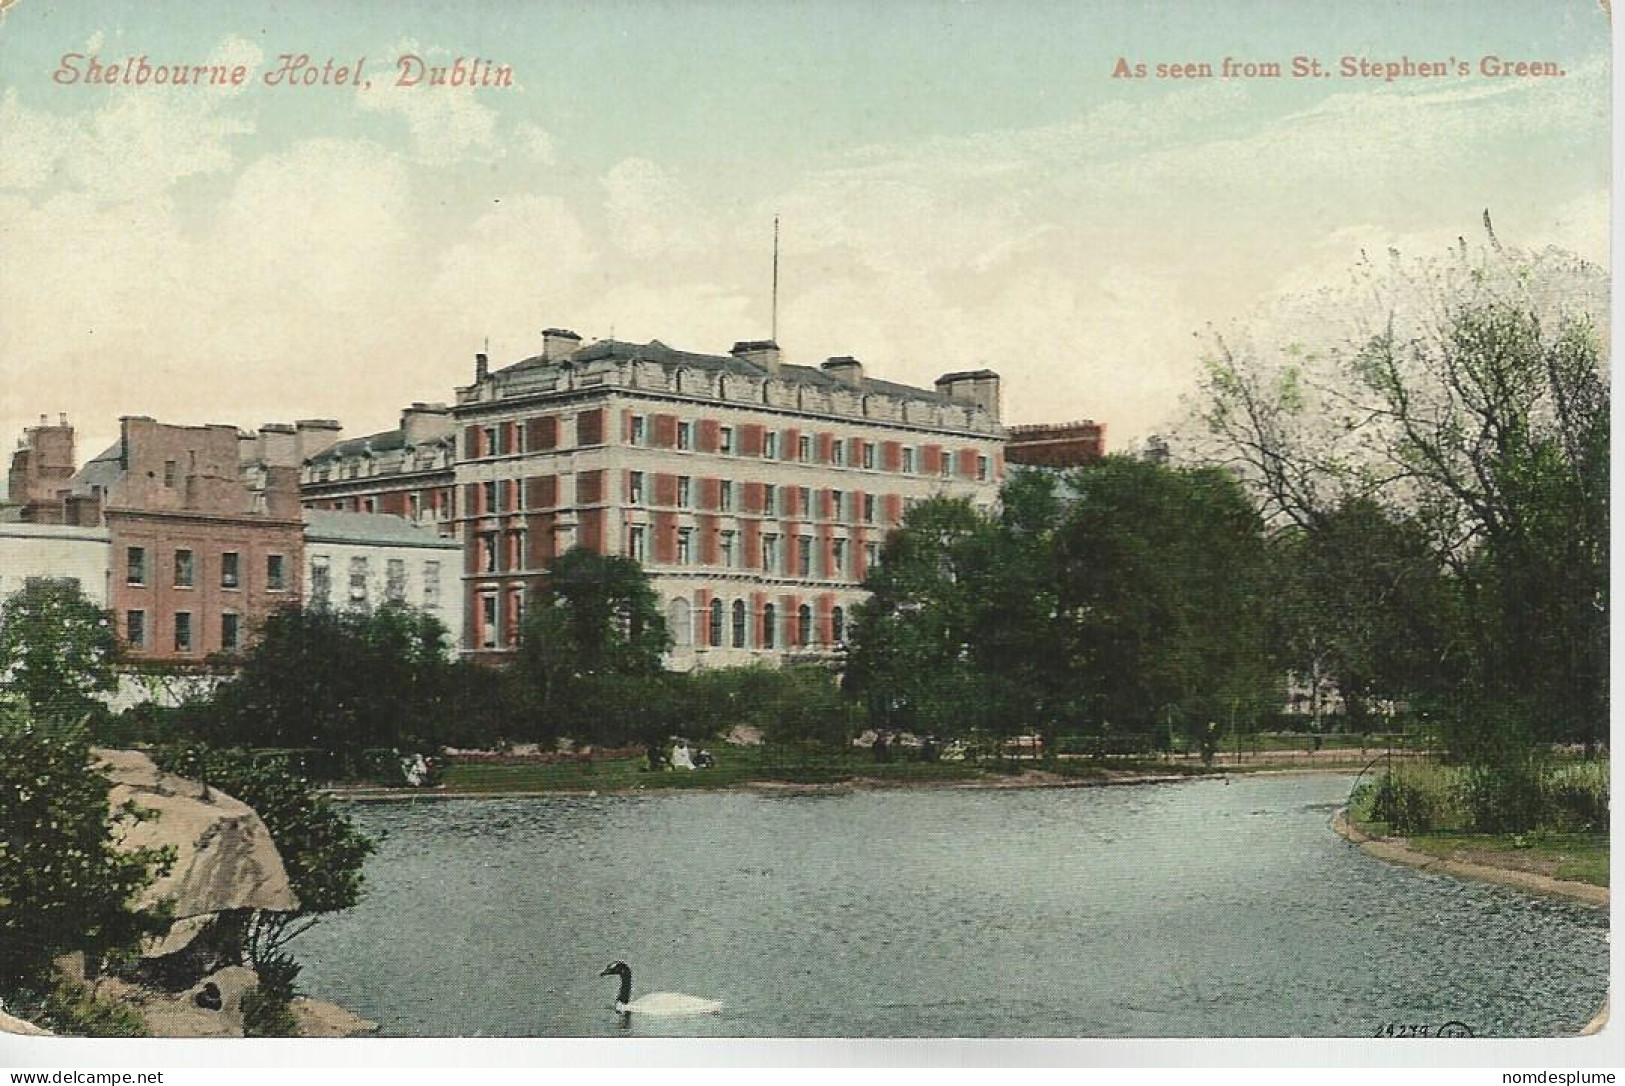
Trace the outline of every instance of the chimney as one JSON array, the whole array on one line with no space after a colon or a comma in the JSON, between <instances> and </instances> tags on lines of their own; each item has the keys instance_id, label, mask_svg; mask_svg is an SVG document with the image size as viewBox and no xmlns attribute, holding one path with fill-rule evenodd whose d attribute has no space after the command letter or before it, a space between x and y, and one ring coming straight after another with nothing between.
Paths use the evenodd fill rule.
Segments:
<instances>
[{"instance_id":1,"label":"chimney","mask_svg":"<svg viewBox=\"0 0 1625 1086\"><path fill-rule=\"evenodd\" d=\"M295 427L289 424L267 423L259 428L259 460L269 467L299 467L301 460L297 451L297 433Z\"/></svg>"},{"instance_id":2,"label":"chimney","mask_svg":"<svg viewBox=\"0 0 1625 1086\"><path fill-rule=\"evenodd\" d=\"M735 343L730 352L735 357L765 369L770 376L778 376L781 359L780 349L775 341L741 341Z\"/></svg>"},{"instance_id":3,"label":"chimney","mask_svg":"<svg viewBox=\"0 0 1625 1086\"><path fill-rule=\"evenodd\" d=\"M863 366L858 360L850 356L832 356L821 365L821 369L832 378L854 388L863 388Z\"/></svg>"},{"instance_id":4,"label":"chimney","mask_svg":"<svg viewBox=\"0 0 1625 1086\"><path fill-rule=\"evenodd\" d=\"M335 419L307 419L296 421L296 451L301 463L314 457L336 445L342 438L342 425Z\"/></svg>"},{"instance_id":5,"label":"chimney","mask_svg":"<svg viewBox=\"0 0 1625 1086\"><path fill-rule=\"evenodd\" d=\"M401 426L405 445L409 448L451 435L455 431L450 410L445 404L416 402L401 412Z\"/></svg>"},{"instance_id":6,"label":"chimney","mask_svg":"<svg viewBox=\"0 0 1625 1086\"><path fill-rule=\"evenodd\" d=\"M489 376L488 355L482 351L475 354L475 379L477 383L483 381Z\"/></svg>"},{"instance_id":7,"label":"chimney","mask_svg":"<svg viewBox=\"0 0 1625 1086\"><path fill-rule=\"evenodd\" d=\"M570 357L581 348L581 337L572 330L557 328L548 328L543 331L543 357L545 361L555 363Z\"/></svg>"},{"instance_id":8,"label":"chimney","mask_svg":"<svg viewBox=\"0 0 1625 1086\"><path fill-rule=\"evenodd\" d=\"M1000 417L1000 378L995 372L985 369L974 371L965 371L946 374L936 379L935 386L938 392L955 402L983 409L996 423Z\"/></svg>"}]
</instances>

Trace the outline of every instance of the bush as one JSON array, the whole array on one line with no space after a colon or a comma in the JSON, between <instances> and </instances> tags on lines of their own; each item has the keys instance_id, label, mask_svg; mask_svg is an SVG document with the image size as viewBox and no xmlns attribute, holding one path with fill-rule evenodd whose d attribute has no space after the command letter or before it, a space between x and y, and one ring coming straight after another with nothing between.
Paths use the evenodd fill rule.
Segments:
<instances>
[{"instance_id":1,"label":"bush","mask_svg":"<svg viewBox=\"0 0 1625 1086\"><path fill-rule=\"evenodd\" d=\"M1467 815L1467 828L1479 833L1519 833L1542 826L1545 821L1544 781L1542 767L1531 759L1509 759L1468 765L1462 784L1462 796Z\"/></svg>"},{"instance_id":2,"label":"bush","mask_svg":"<svg viewBox=\"0 0 1625 1086\"><path fill-rule=\"evenodd\" d=\"M1606 829L1609 824L1609 767L1606 761L1592 761L1571 765L1559 766L1550 772L1545 783L1545 795L1548 818L1561 829Z\"/></svg>"},{"instance_id":3,"label":"bush","mask_svg":"<svg viewBox=\"0 0 1625 1086\"><path fill-rule=\"evenodd\" d=\"M169 924L161 909L137 910L133 901L173 860L173 851L148 848L122 852L113 847L116 833L145 814L131 801L115 812L109 810L110 781L92 769L89 748L78 729L36 730L20 717L0 715L0 994L27 987L40 992L50 991L51 962L61 955L83 951L90 961L132 953L142 936L159 933Z\"/></svg>"},{"instance_id":4,"label":"bush","mask_svg":"<svg viewBox=\"0 0 1625 1086\"><path fill-rule=\"evenodd\" d=\"M249 1037L283 1037L297 1035L297 1023L291 1008L291 1001L297 993L294 984L301 966L288 954L274 954L257 966L258 985L244 996L242 1006L244 1036Z\"/></svg>"},{"instance_id":5,"label":"bush","mask_svg":"<svg viewBox=\"0 0 1625 1086\"><path fill-rule=\"evenodd\" d=\"M90 1037L145 1037L150 1033L146 1022L137 1011L121 1004L97 998L91 990L82 984L59 977L57 982L39 999L21 998L16 1005L33 1022L60 1035Z\"/></svg>"}]
</instances>

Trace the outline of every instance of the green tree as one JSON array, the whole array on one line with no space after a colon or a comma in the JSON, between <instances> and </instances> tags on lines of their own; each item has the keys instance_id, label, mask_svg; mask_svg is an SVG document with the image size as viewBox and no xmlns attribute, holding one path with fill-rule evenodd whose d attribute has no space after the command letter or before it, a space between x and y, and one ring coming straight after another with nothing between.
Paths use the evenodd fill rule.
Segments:
<instances>
[{"instance_id":1,"label":"green tree","mask_svg":"<svg viewBox=\"0 0 1625 1086\"><path fill-rule=\"evenodd\" d=\"M672 642L649 579L634 559L596 554L578 546L554 561L543 590L532 604L524 622L516 667L534 707L535 732L539 738L567 734L599 740L630 733L638 711L635 679L652 680L662 673L662 657Z\"/></svg>"},{"instance_id":2,"label":"green tree","mask_svg":"<svg viewBox=\"0 0 1625 1086\"><path fill-rule=\"evenodd\" d=\"M117 641L109 614L86 599L76 583L49 579L28 579L23 589L11 595L0 607L0 692L21 699L38 721L68 722L101 715L106 709L97 696L117 690Z\"/></svg>"},{"instance_id":3,"label":"green tree","mask_svg":"<svg viewBox=\"0 0 1625 1086\"><path fill-rule=\"evenodd\" d=\"M1068 477L1075 503L1057 536L1058 638L1075 664L1076 692L1086 724L1152 735L1163 729L1181 729L1196 741L1208 721L1249 725L1278 698L1280 690L1264 649L1264 557L1262 524L1241 487L1224 472L1208 469L1172 468L1115 455L1094 462Z\"/></svg>"},{"instance_id":4,"label":"green tree","mask_svg":"<svg viewBox=\"0 0 1625 1086\"><path fill-rule=\"evenodd\" d=\"M290 607L266 618L237 675L218 690L215 701L221 726L220 734L199 737L214 744L319 749L340 755L349 773L361 769L361 753L368 748L434 749L443 741L454 689L445 628L435 618L399 605L390 605L370 614Z\"/></svg>"},{"instance_id":5,"label":"green tree","mask_svg":"<svg viewBox=\"0 0 1625 1086\"><path fill-rule=\"evenodd\" d=\"M1357 295L1316 294L1275 326L1336 330L1314 344L1283 343L1267 329L1213 339L1199 451L1245 476L1274 525L1289 521L1307 532L1349 498L1368 497L1424 531L1436 562L1448 569L1463 619L1464 674L1449 698L1456 747L1506 746L1495 734L1509 727L1530 743L1565 737L1594 744L1606 715L1609 396L1597 323L1608 310L1608 279L1603 270L1555 249L1535 254L1506 249L1487 231L1488 245L1440 260L1357 267Z\"/></svg>"},{"instance_id":6,"label":"green tree","mask_svg":"<svg viewBox=\"0 0 1625 1086\"><path fill-rule=\"evenodd\" d=\"M173 851L149 848L121 850L114 844L127 827L145 816L132 801L110 810L110 781L93 769L93 758L79 728L33 727L21 712L0 712L0 991L11 1005L26 1010L48 1001L54 985L49 975L54 958L79 950L93 960L133 953L141 937L162 933L169 925L162 909L136 907L137 897L173 862Z\"/></svg>"}]
</instances>

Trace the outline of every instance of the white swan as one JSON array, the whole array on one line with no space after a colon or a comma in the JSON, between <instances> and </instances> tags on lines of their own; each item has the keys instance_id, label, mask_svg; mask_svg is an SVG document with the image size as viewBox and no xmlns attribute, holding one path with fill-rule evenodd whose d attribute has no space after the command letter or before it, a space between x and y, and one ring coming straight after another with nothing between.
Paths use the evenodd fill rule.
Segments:
<instances>
[{"instance_id":1,"label":"white swan","mask_svg":"<svg viewBox=\"0 0 1625 1086\"><path fill-rule=\"evenodd\" d=\"M626 963L617 961L604 969L600 976L618 975L620 979L619 993L614 1005L616 1011L624 1013L636 1013L654 1017L671 1017L718 1013L724 1007L720 1001L675 992L660 992L647 994L631 1001L631 969Z\"/></svg>"}]
</instances>

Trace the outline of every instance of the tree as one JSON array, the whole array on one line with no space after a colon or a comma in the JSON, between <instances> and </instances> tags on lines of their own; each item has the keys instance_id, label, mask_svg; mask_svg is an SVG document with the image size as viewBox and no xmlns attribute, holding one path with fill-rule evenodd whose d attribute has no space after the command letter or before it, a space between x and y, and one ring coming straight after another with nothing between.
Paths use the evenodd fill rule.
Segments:
<instances>
[{"instance_id":1,"label":"tree","mask_svg":"<svg viewBox=\"0 0 1625 1086\"><path fill-rule=\"evenodd\" d=\"M1280 691L1264 648L1264 557L1262 525L1241 487L1226 473L1212 469L1173 468L1115 455L1094 462L1068 477L1075 502L1056 539L1058 616L1054 636L1073 663L1076 698L1087 725L1155 734L1179 724L1192 740L1199 740L1208 722L1250 723L1273 704Z\"/></svg>"},{"instance_id":2,"label":"tree","mask_svg":"<svg viewBox=\"0 0 1625 1086\"><path fill-rule=\"evenodd\" d=\"M38 721L69 722L96 716L106 711L96 696L117 690L117 640L109 615L86 599L76 583L49 579L28 579L23 589L10 596L0 607L0 692L20 698Z\"/></svg>"},{"instance_id":3,"label":"tree","mask_svg":"<svg viewBox=\"0 0 1625 1086\"><path fill-rule=\"evenodd\" d=\"M1350 497L1368 497L1423 529L1436 562L1448 570L1467 619L1469 669L1453 694L1458 745L1472 745L1489 721L1517 719L1530 741L1567 737L1594 743L1606 712L1609 399L1597 325L1607 311L1609 283L1603 270L1555 249L1533 255L1504 248L1487 228L1488 245L1437 261L1356 268L1358 294L1319 294L1273 324L1280 329L1319 328L1329 332L1312 345L1274 341L1268 331L1214 338L1204 399L1202 456L1237 468L1255 489L1271 522L1311 530Z\"/></svg>"},{"instance_id":4,"label":"tree","mask_svg":"<svg viewBox=\"0 0 1625 1086\"><path fill-rule=\"evenodd\" d=\"M136 907L139 893L168 870L173 851L150 848L119 850L116 842L126 828L144 815L132 801L110 811L110 781L92 769L92 756L79 728L34 727L23 713L0 712L0 990L14 1007L39 1003L48 996L52 960L69 952L84 952L92 960L133 952L142 937L162 933L169 925L161 909Z\"/></svg>"},{"instance_id":5,"label":"tree","mask_svg":"<svg viewBox=\"0 0 1625 1086\"><path fill-rule=\"evenodd\" d=\"M351 773L359 768L362 751L371 748L434 749L442 741L452 688L446 629L433 617L399 605L388 605L371 614L290 608L271 614L242 660L240 673L220 688L216 697L221 733L199 737L215 744L321 749L339 755Z\"/></svg>"},{"instance_id":6,"label":"tree","mask_svg":"<svg viewBox=\"0 0 1625 1086\"><path fill-rule=\"evenodd\" d=\"M1003 723L992 679L973 657L981 601L974 586L987 583L994 523L965 500L937 497L921 502L906 512L903 525L887 538L878 567L871 568L864 583L871 596L856 608L844 689L867 702L871 721L880 726L949 734Z\"/></svg>"},{"instance_id":7,"label":"tree","mask_svg":"<svg viewBox=\"0 0 1625 1086\"><path fill-rule=\"evenodd\" d=\"M627 733L629 721L604 712L606 697L636 715L636 699L617 696L627 691L627 680L652 679L662 673L662 658L672 642L649 579L634 559L601 555L578 546L554 561L539 599L534 601L524 622L516 665L534 703L539 735L604 736Z\"/></svg>"}]
</instances>

